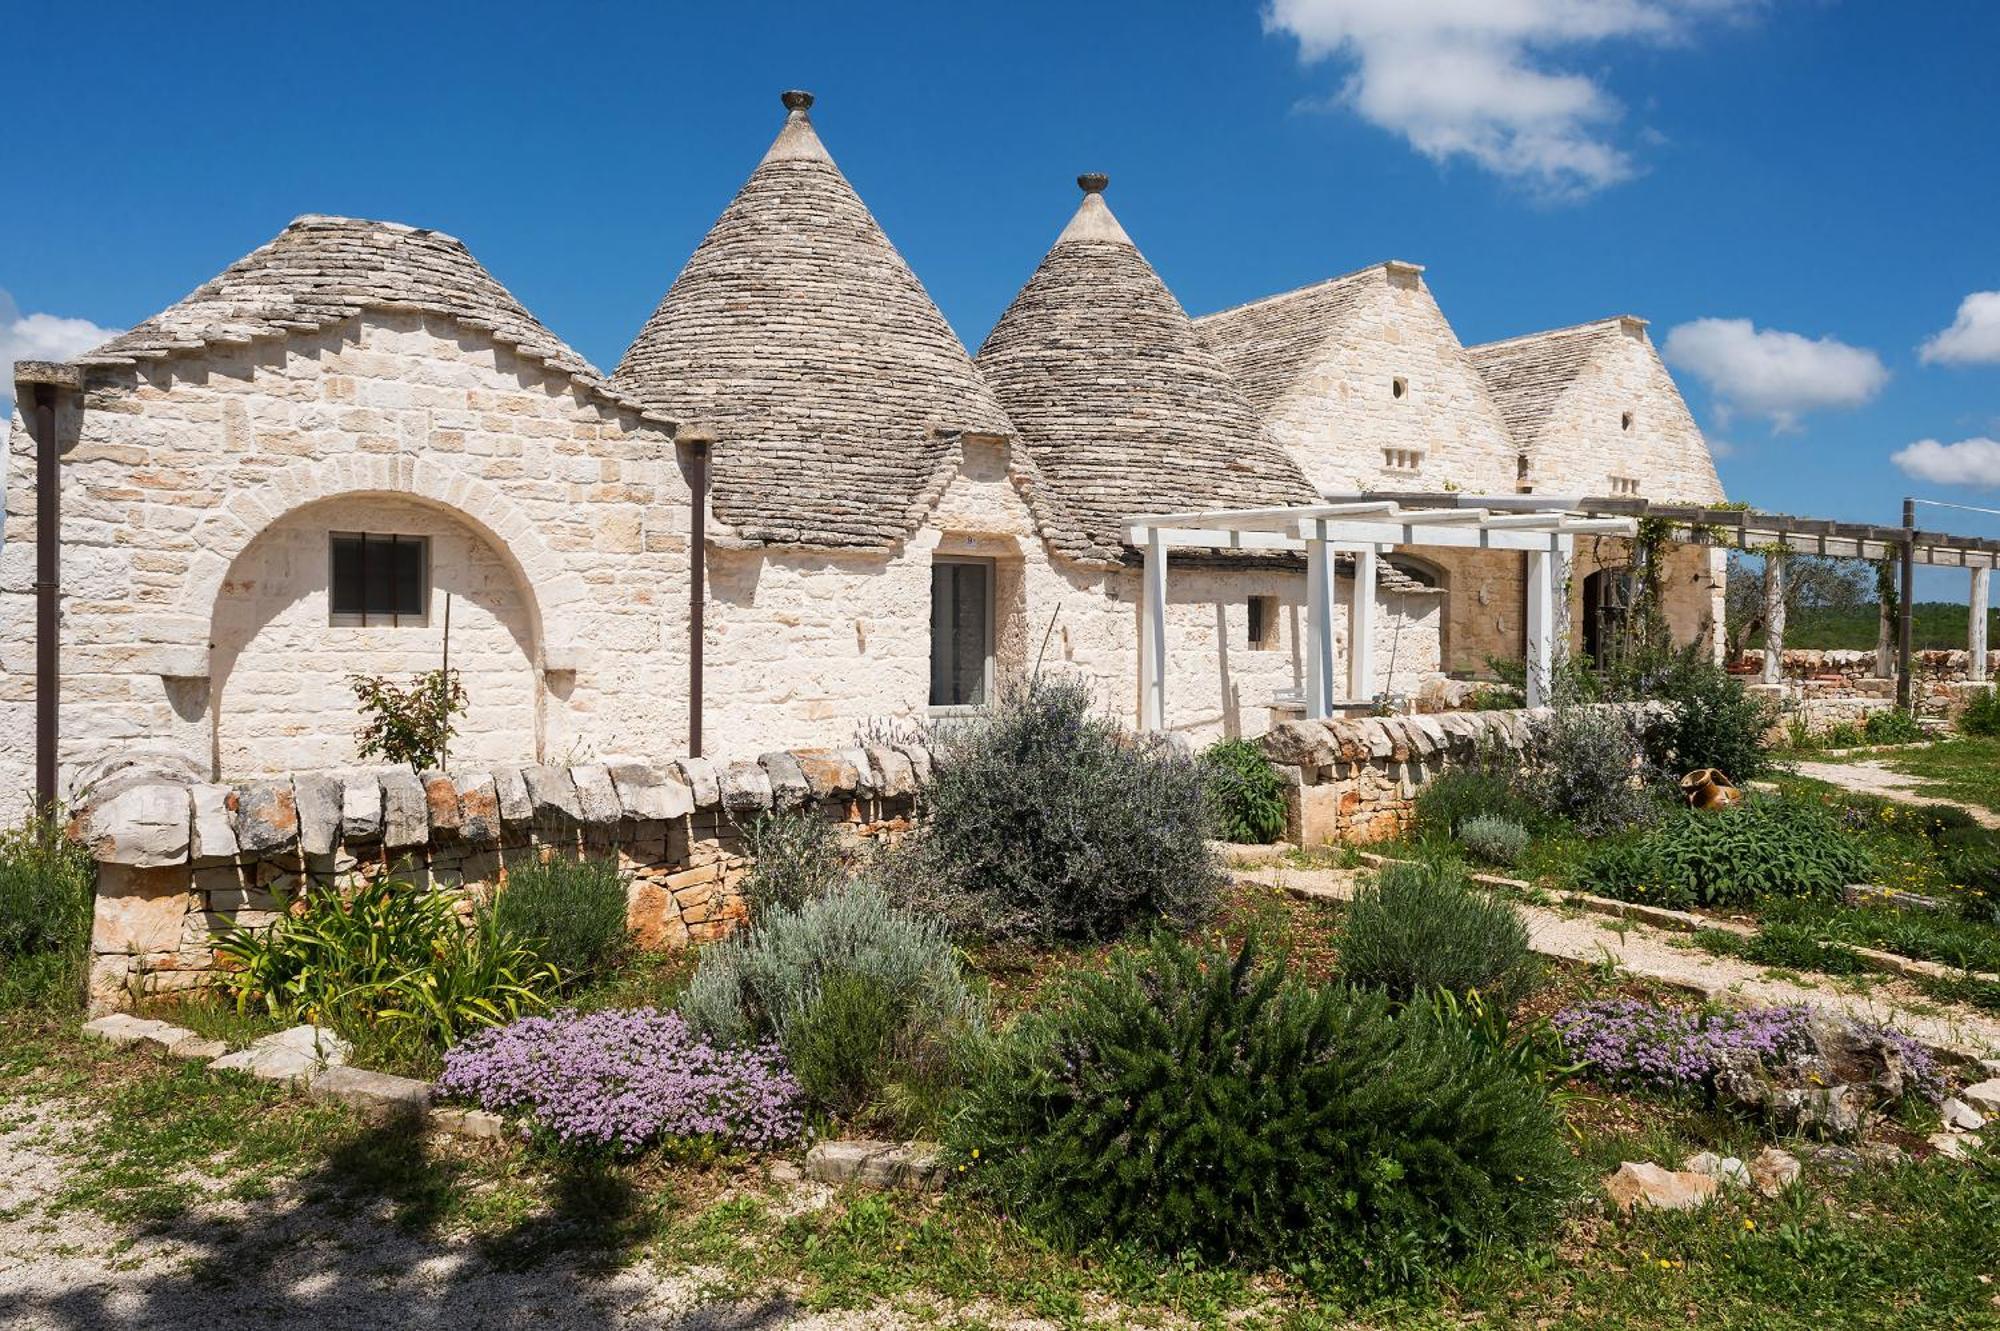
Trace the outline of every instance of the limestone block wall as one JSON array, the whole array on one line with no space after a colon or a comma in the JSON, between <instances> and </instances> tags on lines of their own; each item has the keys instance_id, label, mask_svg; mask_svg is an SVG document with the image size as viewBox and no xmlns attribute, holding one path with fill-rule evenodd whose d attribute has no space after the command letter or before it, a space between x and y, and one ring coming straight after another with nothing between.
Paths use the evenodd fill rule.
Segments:
<instances>
[{"instance_id":1,"label":"limestone block wall","mask_svg":"<svg viewBox=\"0 0 2000 1331\"><path fill-rule=\"evenodd\" d=\"M775 751L749 761L504 766L420 775L403 768L309 774L229 785L204 782L156 763L139 762L104 776L77 815L75 829L99 861L90 1002L102 1012L144 995L199 987L214 975L216 943L231 926L261 926L301 891L395 878L477 897L503 889L510 869L537 858L591 856L615 859L628 884L629 919L642 946L666 947L723 936L743 918L744 834L757 818L775 809L812 809L859 837L892 838L908 827L914 795L931 768L928 749L916 743L841 750Z\"/></svg>"},{"instance_id":2,"label":"limestone block wall","mask_svg":"<svg viewBox=\"0 0 2000 1331\"><path fill-rule=\"evenodd\" d=\"M1527 451L1529 483L1537 493L1556 495L1634 495L1665 502L1720 503L1725 497L1706 443L1640 321L1626 320L1558 399ZM1637 482L1636 492L1620 484L1625 481Z\"/></svg>"},{"instance_id":3,"label":"limestone block wall","mask_svg":"<svg viewBox=\"0 0 2000 1331\"><path fill-rule=\"evenodd\" d=\"M1493 761L1532 768L1539 735L1554 715L1549 708L1288 722L1272 729L1261 741L1266 755L1288 778L1288 839L1300 845L1361 844L1393 839L1410 830L1416 796L1421 787L1446 771ZM1657 714L1657 704L1606 705L1637 733Z\"/></svg>"},{"instance_id":4,"label":"limestone block wall","mask_svg":"<svg viewBox=\"0 0 2000 1331\"><path fill-rule=\"evenodd\" d=\"M1282 403L1266 415L1267 430L1322 490L1432 491L1455 488L1476 493L1511 493L1516 485L1517 450L1483 382L1415 267L1386 265L1353 280L1362 284L1315 362L1304 370ZM1389 466L1384 453L1391 449L1422 459L1414 468Z\"/></svg>"},{"instance_id":5,"label":"limestone block wall","mask_svg":"<svg viewBox=\"0 0 2000 1331\"><path fill-rule=\"evenodd\" d=\"M452 321L412 312L370 312L321 331L247 345L210 347L124 371L92 371L81 412L66 406L57 427L63 458L62 766L65 774L135 742L184 755L216 774L296 764L271 756L284 724L273 719L282 661L305 662L285 706L310 715L350 704L330 682L348 669L376 673L432 653L433 626L381 634L315 623L310 547L338 524L393 515L339 504L384 498L426 510L466 565L434 560L436 591L462 591L476 660L527 634L533 707L529 730L508 732L509 753L564 753L581 744L606 753L685 733L688 488L670 433ZM4 545L0 547L0 786L10 801L29 786L33 705L34 442L17 410L9 437ZM517 669L482 704L510 722L528 714ZM352 722L314 744L335 749Z\"/></svg>"}]
</instances>

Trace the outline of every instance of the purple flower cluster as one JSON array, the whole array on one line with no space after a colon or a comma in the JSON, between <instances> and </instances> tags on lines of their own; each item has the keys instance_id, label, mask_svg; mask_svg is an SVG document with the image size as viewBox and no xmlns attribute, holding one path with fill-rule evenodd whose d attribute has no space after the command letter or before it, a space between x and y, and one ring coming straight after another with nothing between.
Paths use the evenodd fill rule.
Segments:
<instances>
[{"instance_id":1,"label":"purple flower cluster","mask_svg":"<svg viewBox=\"0 0 2000 1331\"><path fill-rule=\"evenodd\" d=\"M1704 1088L1727 1054L1747 1050L1767 1064L1783 1058L1809 1044L1806 1006L1781 1006L1708 1013L1661 1007L1628 997L1589 1001L1560 1011L1551 1019L1571 1055L1587 1062L1595 1072L1611 1081L1671 1091Z\"/></svg>"},{"instance_id":2,"label":"purple flower cluster","mask_svg":"<svg viewBox=\"0 0 2000 1331\"><path fill-rule=\"evenodd\" d=\"M437 1088L441 1095L469 1099L488 1111L525 1113L537 1128L561 1143L628 1153L665 1139L709 1140L740 1148L767 1149L795 1140L804 1128L804 1095L775 1044L740 1047L720 1046L692 1034L680 1014L644 1008L530 1017L473 1035L448 1052Z\"/></svg>"},{"instance_id":3,"label":"purple flower cluster","mask_svg":"<svg viewBox=\"0 0 2000 1331\"><path fill-rule=\"evenodd\" d=\"M1914 1037L1885 1025L1868 1024L1864 1029L1878 1036L1901 1056L1907 1089L1933 1104L1942 1102L1948 1086L1944 1074L1931 1050Z\"/></svg>"}]
</instances>

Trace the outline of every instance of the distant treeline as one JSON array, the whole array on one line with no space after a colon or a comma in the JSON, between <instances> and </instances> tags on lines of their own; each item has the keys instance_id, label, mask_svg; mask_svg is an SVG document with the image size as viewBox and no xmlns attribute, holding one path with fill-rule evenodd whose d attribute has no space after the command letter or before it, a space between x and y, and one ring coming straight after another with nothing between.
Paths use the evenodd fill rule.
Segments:
<instances>
[{"instance_id":1,"label":"distant treeline","mask_svg":"<svg viewBox=\"0 0 2000 1331\"><path fill-rule=\"evenodd\" d=\"M1784 642L1787 648L1822 650L1839 649L1871 650L1876 646L1878 611L1873 604L1848 608L1796 609L1790 615ZM1921 602L1913 604L1913 650L1964 649L1967 644L1969 608L1965 603ZM2000 649L2000 608L1989 612L1989 643ZM1762 633L1751 636L1751 647L1762 647Z\"/></svg>"}]
</instances>

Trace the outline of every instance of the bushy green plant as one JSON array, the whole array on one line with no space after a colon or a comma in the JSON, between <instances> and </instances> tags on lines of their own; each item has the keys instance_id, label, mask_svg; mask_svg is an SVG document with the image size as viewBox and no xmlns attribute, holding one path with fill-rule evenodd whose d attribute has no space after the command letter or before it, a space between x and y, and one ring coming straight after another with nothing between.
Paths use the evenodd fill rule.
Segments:
<instances>
[{"instance_id":1,"label":"bushy green plant","mask_svg":"<svg viewBox=\"0 0 2000 1331\"><path fill-rule=\"evenodd\" d=\"M1416 828L1424 837L1454 838L1465 822L1478 817L1494 817L1524 824L1538 812L1515 788L1507 776L1498 771L1475 768L1459 768L1443 772L1420 787L1414 800L1413 815Z\"/></svg>"},{"instance_id":2,"label":"bushy green plant","mask_svg":"<svg viewBox=\"0 0 2000 1331\"><path fill-rule=\"evenodd\" d=\"M407 763L415 772L445 767L449 744L455 730L456 718L466 710L467 697L457 670L442 668L418 674L406 689L385 677L354 675L347 680L365 720L356 735L359 757L379 757L391 763Z\"/></svg>"},{"instance_id":3,"label":"bushy green plant","mask_svg":"<svg viewBox=\"0 0 2000 1331\"><path fill-rule=\"evenodd\" d=\"M1466 820L1459 828L1458 840L1473 857L1485 863L1501 867L1510 867L1516 864L1526 852L1530 839L1529 831L1520 823L1507 818L1483 814Z\"/></svg>"},{"instance_id":4,"label":"bushy green plant","mask_svg":"<svg viewBox=\"0 0 2000 1331\"><path fill-rule=\"evenodd\" d=\"M1650 682L1650 698L1666 704L1666 713L1647 727L1644 737L1648 760L1657 769L1673 773L1715 767L1740 783L1763 775L1771 766L1766 738L1777 716L1768 701L1750 693L1739 678L1731 675L1711 658L1705 644L1698 642L1674 651Z\"/></svg>"},{"instance_id":5,"label":"bushy green plant","mask_svg":"<svg viewBox=\"0 0 2000 1331\"><path fill-rule=\"evenodd\" d=\"M1517 912L1507 903L1473 887L1459 867L1446 861L1390 864L1357 891L1338 929L1337 944L1342 976L1355 984L1381 988L1402 1001L1436 988L1462 995L1475 991L1500 1008L1510 1008L1533 987L1541 968L1529 949L1526 928Z\"/></svg>"},{"instance_id":6,"label":"bushy green plant","mask_svg":"<svg viewBox=\"0 0 2000 1331\"><path fill-rule=\"evenodd\" d=\"M1202 755L1209 777L1209 790L1216 805L1222 838L1230 842L1264 844L1276 841L1284 834L1286 818L1283 781L1258 744L1244 739L1225 739L1212 744Z\"/></svg>"},{"instance_id":7,"label":"bushy green plant","mask_svg":"<svg viewBox=\"0 0 2000 1331\"><path fill-rule=\"evenodd\" d=\"M930 1090L950 1076L961 1040L983 1029L983 1007L966 982L955 950L941 924L895 907L879 886L859 880L791 908L774 906L753 928L705 949L680 1007L695 1032L732 1045L776 1038L810 1097L822 1108L844 1117L893 1113L898 1102L935 1102Z\"/></svg>"},{"instance_id":8,"label":"bushy green plant","mask_svg":"<svg viewBox=\"0 0 2000 1331\"><path fill-rule=\"evenodd\" d=\"M749 830L746 844L753 861L741 887L752 921L775 908L795 909L806 902L829 893L845 882L854 865L833 821L810 810L786 810L760 817Z\"/></svg>"},{"instance_id":9,"label":"bushy green plant","mask_svg":"<svg viewBox=\"0 0 2000 1331\"><path fill-rule=\"evenodd\" d=\"M1864 738L1871 744L1899 744L1915 742L1926 738L1926 732L1910 713L1897 708L1888 708L1871 712L1865 719L1862 730Z\"/></svg>"},{"instance_id":10,"label":"bushy green plant","mask_svg":"<svg viewBox=\"0 0 2000 1331\"><path fill-rule=\"evenodd\" d=\"M627 953L631 940L628 922L627 890L613 859L533 858L511 869L491 908L497 927L516 938L527 940L540 960L558 969L566 983L574 984L608 973Z\"/></svg>"},{"instance_id":11,"label":"bushy green plant","mask_svg":"<svg viewBox=\"0 0 2000 1331\"><path fill-rule=\"evenodd\" d=\"M1652 822L1661 809L1648 785L1655 775L1620 709L1594 705L1558 706L1536 738L1537 770L1526 788L1544 815L1569 820L1584 836L1602 836Z\"/></svg>"},{"instance_id":12,"label":"bushy green plant","mask_svg":"<svg viewBox=\"0 0 2000 1331\"><path fill-rule=\"evenodd\" d=\"M1678 810L1642 840L1600 847L1585 863L1579 876L1586 889L1618 898L1677 908L1744 906L1765 895L1834 898L1846 884L1866 880L1871 862L1864 846L1816 801L1753 796L1739 806L1713 811Z\"/></svg>"},{"instance_id":13,"label":"bushy green plant","mask_svg":"<svg viewBox=\"0 0 2000 1331\"><path fill-rule=\"evenodd\" d=\"M902 846L894 879L899 895L923 913L946 919L955 930L993 937L1044 941L1113 938L1152 921L1188 926L1212 914L1227 875L1206 842L1214 829L1204 764L1159 736L1131 735L1095 712L1089 686L1078 677L1038 677L1004 686L987 713L939 733L919 825Z\"/></svg>"},{"instance_id":14,"label":"bushy green plant","mask_svg":"<svg viewBox=\"0 0 2000 1331\"><path fill-rule=\"evenodd\" d=\"M80 999L94 908L94 867L85 848L65 836L58 818L30 818L18 826L0 832L0 1009L72 1003Z\"/></svg>"},{"instance_id":15,"label":"bushy green plant","mask_svg":"<svg viewBox=\"0 0 2000 1331\"><path fill-rule=\"evenodd\" d=\"M960 1178L1060 1244L1133 1243L1163 1255L1286 1268L1329 1283L1375 1288L1420 1282L1479 1246L1523 1240L1547 1231L1573 1190L1574 1167L1543 1086L1493 1053L1463 1022L1441 1021L1427 1005L1395 1011L1381 992L1338 985L1316 988L1281 967L1260 965L1250 944L1235 956L1162 937L1146 947L1120 948L1105 972L1073 971L1057 979L1054 1000L1025 1014L999 1039L950 1124L947 1146Z\"/></svg>"},{"instance_id":16,"label":"bushy green plant","mask_svg":"<svg viewBox=\"0 0 2000 1331\"><path fill-rule=\"evenodd\" d=\"M353 1037L371 1031L389 1047L411 1056L449 1046L474 1028L499 1024L543 1007L562 981L559 971L538 959L528 942L505 929L491 907L475 907L468 928L452 895L393 880L355 887L350 893L316 886L269 925L231 930L215 950L229 964L218 972L218 982L235 996L239 1009L259 1006L277 1018L325 1024Z\"/></svg>"},{"instance_id":17,"label":"bushy green plant","mask_svg":"<svg viewBox=\"0 0 2000 1331\"><path fill-rule=\"evenodd\" d=\"M1960 715L1958 721L1958 728L1965 734L1977 736L2000 736L2000 688L1990 687L1974 695Z\"/></svg>"}]
</instances>

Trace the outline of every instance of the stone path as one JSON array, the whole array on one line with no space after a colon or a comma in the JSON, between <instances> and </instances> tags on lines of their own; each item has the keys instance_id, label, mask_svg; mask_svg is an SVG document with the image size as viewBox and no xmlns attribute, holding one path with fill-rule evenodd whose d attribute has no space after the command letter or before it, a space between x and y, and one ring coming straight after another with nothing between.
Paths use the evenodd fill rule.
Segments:
<instances>
[{"instance_id":1,"label":"stone path","mask_svg":"<svg viewBox=\"0 0 2000 1331\"><path fill-rule=\"evenodd\" d=\"M1800 761L1792 765L1799 776L1822 781L1859 793L1907 804L1946 804L1962 809L1987 828L2000 828L2000 815L1979 806L1928 793L1922 778L1892 770L1881 760L1870 760L1851 763Z\"/></svg>"},{"instance_id":2,"label":"stone path","mask_svg":"<svg viewBox=\"0 0 2000 1331\"><path fill-rule=\"evenodd\" d=\"M1531 947L1541 955L1589 965L1607 961L1636 976L1698 993L1713 1000L1748 1005L1811 1003L1861 1019L1890 1024L1939 1049L1971 1059L2000 1055L2000 1019L1974 1010L1939 1004L1905 982L1885 977L1864 990L1836 989L1831 981L1819 984L1779 979L1757 964L1687 948L1684 935L1631 921L1518 904L1527 925ZM1238 871L1237 881L1279 887L1301 897L1337 901L1350 899L1362 870L1267 867Z\"/></svg>"}]
</instances>

